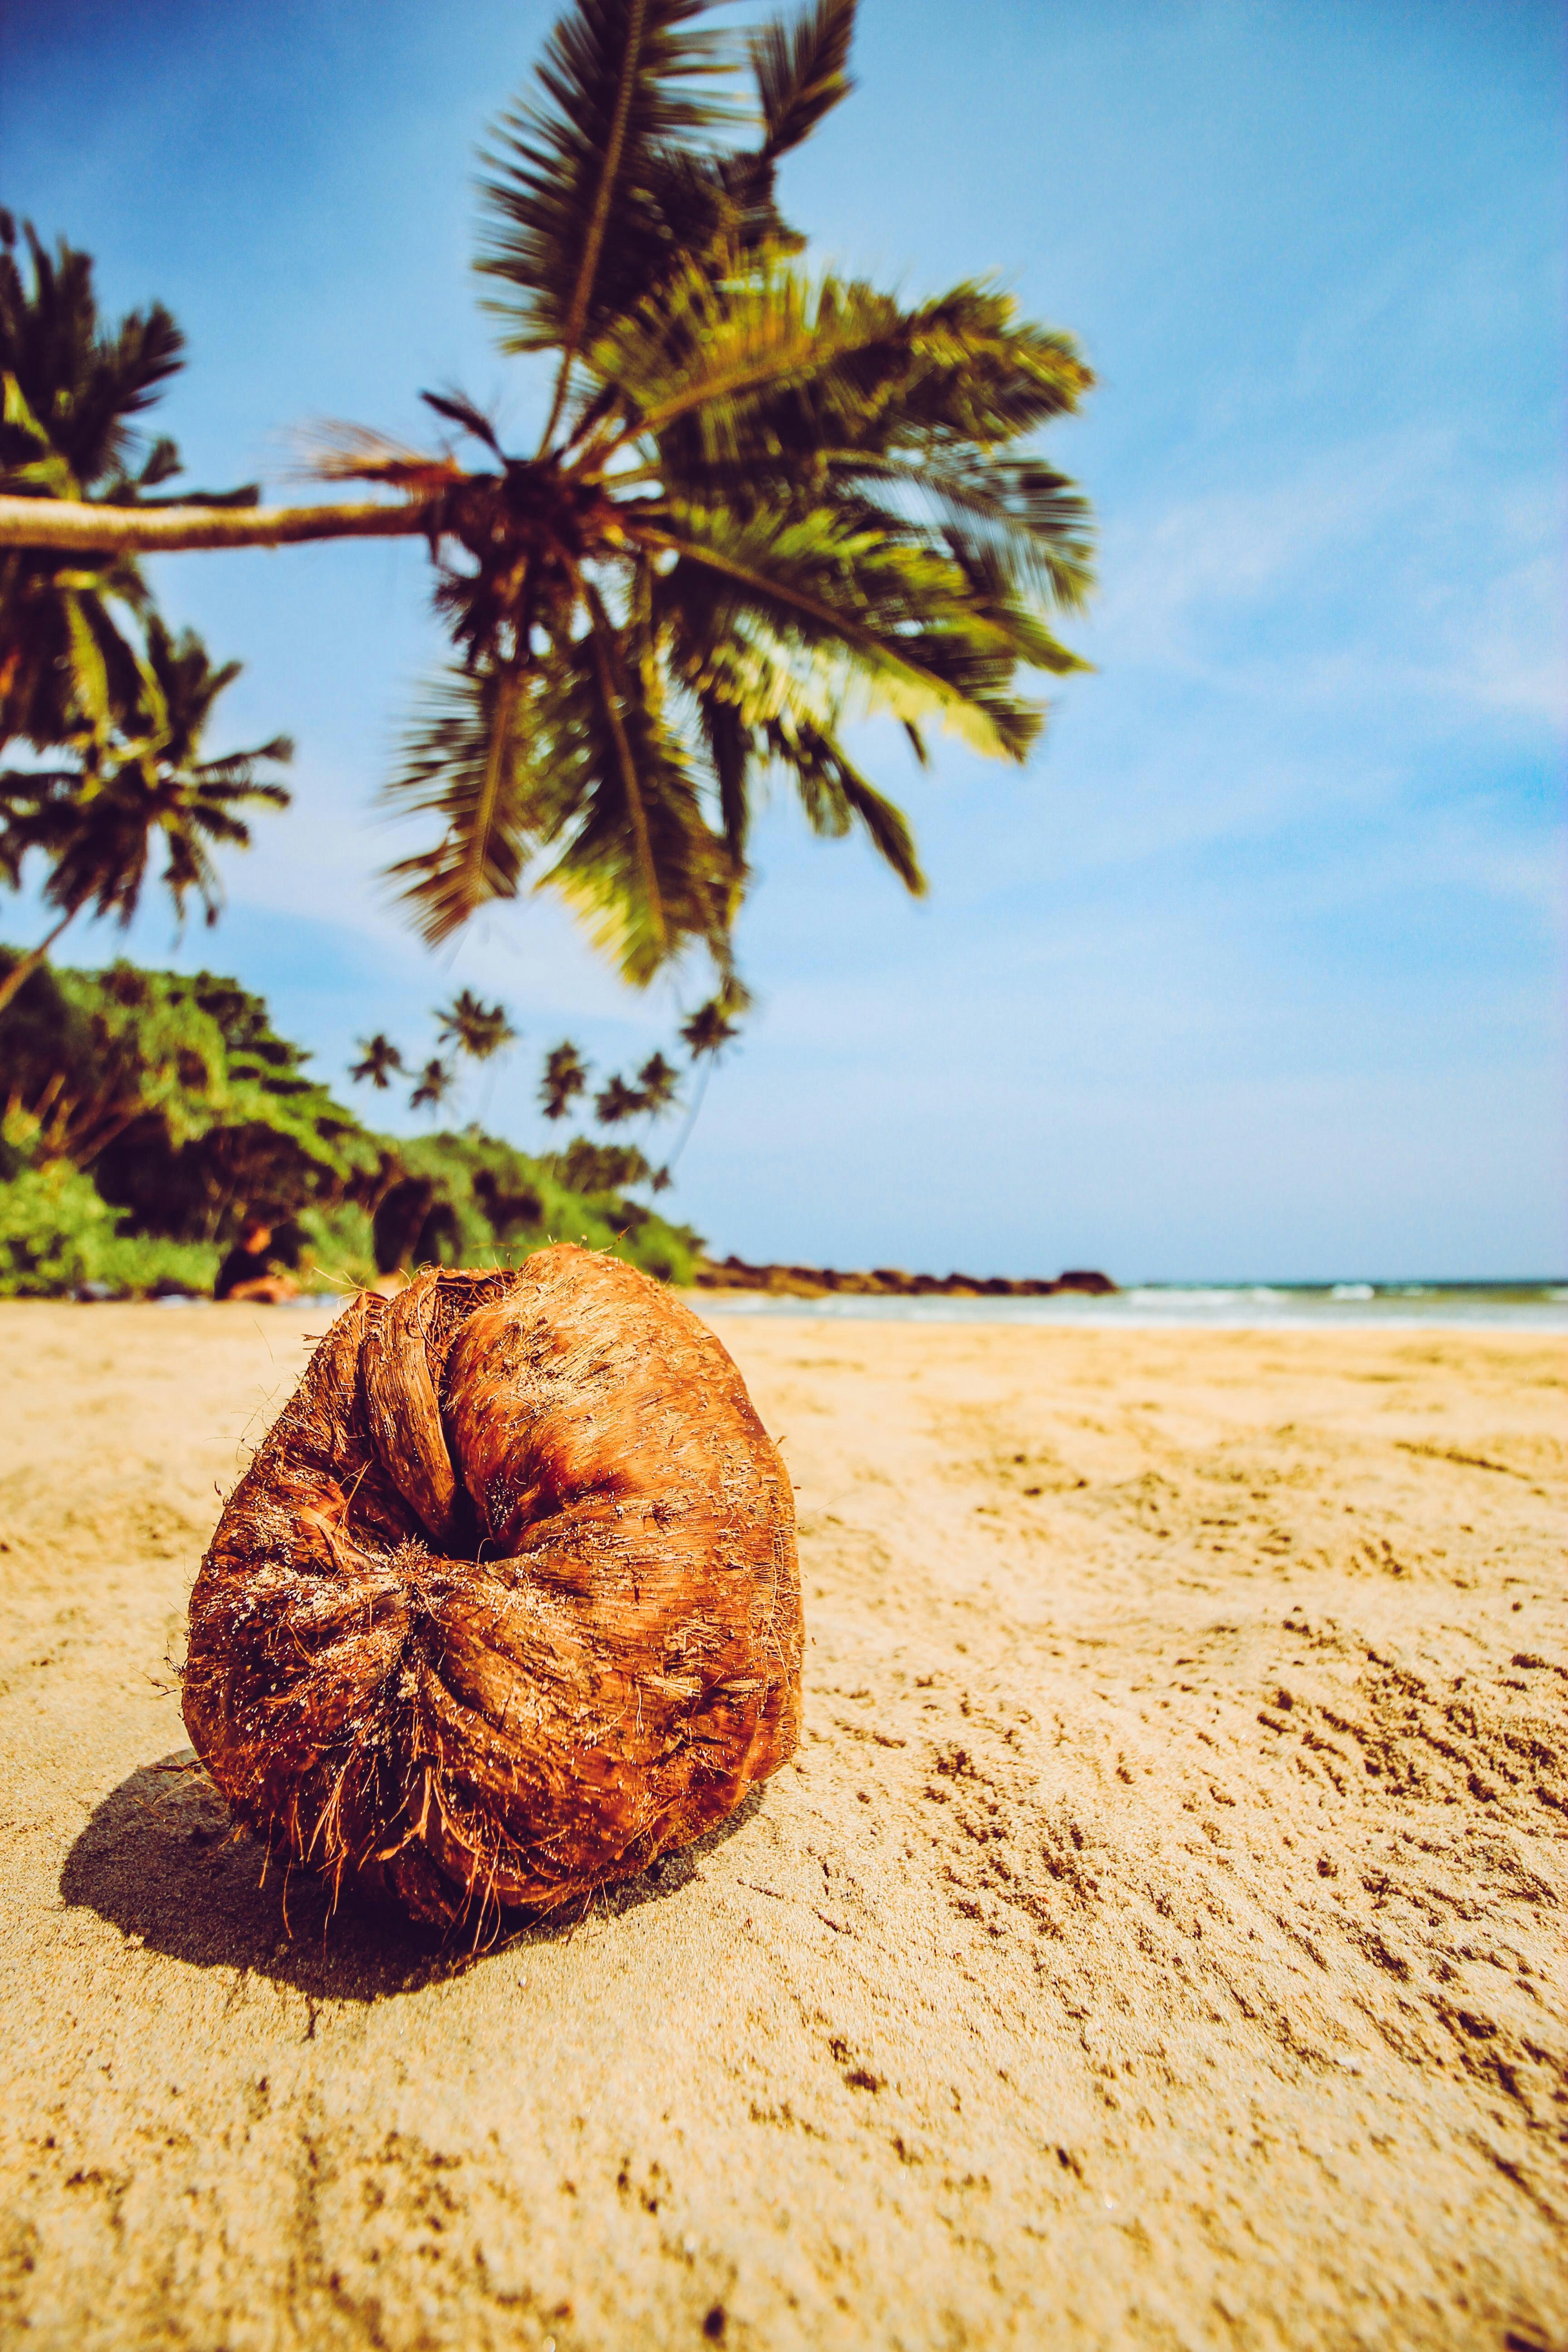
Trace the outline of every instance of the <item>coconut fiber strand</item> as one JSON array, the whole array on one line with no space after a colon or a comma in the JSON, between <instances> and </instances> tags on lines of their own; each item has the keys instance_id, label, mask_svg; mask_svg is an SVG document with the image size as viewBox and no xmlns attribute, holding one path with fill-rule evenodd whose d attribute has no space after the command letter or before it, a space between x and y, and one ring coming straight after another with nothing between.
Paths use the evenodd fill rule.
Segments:
<instances>
[{"instance_id":1,"label":"coconut fiber strand","mask_svg":"<svg viewBox=\"0 0 1568 2352\"><path fill-rule=\"evenodd\" d=\"M553 1906L595 1885L626 1879L716 1823L792 1754L798 1736L801 1619L791 1485L729 1355L712 1333L656 1283L612 1257L557 1245L511 1273L426 1273L392 1301L362 1294L342 1312L226 1507L194 1591L183 1706L195 1748L237 1814L296 1862L395 1897L415 1916L441 1923L502 1906Z\"/></svg>"}]
</instances>

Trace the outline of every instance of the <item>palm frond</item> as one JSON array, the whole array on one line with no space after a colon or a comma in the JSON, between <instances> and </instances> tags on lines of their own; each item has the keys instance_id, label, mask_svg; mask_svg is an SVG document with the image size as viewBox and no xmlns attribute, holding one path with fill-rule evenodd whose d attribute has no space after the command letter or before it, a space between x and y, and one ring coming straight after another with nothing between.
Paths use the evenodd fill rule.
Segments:
<instances>
[{"instance_id":1,"label":"palm frond","mask_svg":"<svg viewBox=\"0 0 1568 2352\"><path fill-rule=\"evenodd\" d=\"M931 452L923 457L843 452L824 453L831 494L868 523L896 534L922 534L926 517L935 518L960 561L968 549L996 562L1015 589L1037 593L1065 611L1082 611L1093 585L1093 537L1088 503L1067 478L1037 460L1000 458L985 452ZM889 509L872 496L902 493L900 505Z\"/></svg>"},{"instance_id":2,"label":"palm frond","mask_svg":"<svg viewBox=\"0 0 1568 2352\"><path fill-rule=\"evenodd\" d=\"M0 271L0 373L13 375L35 416L47 424L50 446L65 460L84 492L127 471L139 437L133 420L159 397L163 384L184 363L184 338L163 305L130 313L111 331L98 316L91 257L61 239L51 256L28 223L23 227L34 280L27 289L13 257L14 235L6 239Z\"/></svg>"},{"instance_id":3,"label":"palm frond","mask_svg":"<svg viewBox=\"0 0 1568 2352\"><path fill-rule=\"evenodd\" d=\"M595 1098L595 1116L601 1125L611 1126L622 1124L641 1113L646 1107L638 1090L629 1085L617 1074L614 1074Z\"/></svg>"},{"instance_id":4,"label":"palm frond","mask_svg":"<svg viewBox=\"0 0 1568 2352\"><path fill-rule=\"evenodd\" d=\"M479 439L505 463L505 457L491 420L464 395L455 391L440 394L424 390L419 396L434 412L457 424L464 431Z\"/></svg>"},{"instance_id":5,"label":"palm frond","mask_svg":"<svg viewBox=\"0 0 1568 2352\"><path fill-rule=\"evenodd\" d=\"M727 845L703 818L699 776L630 647L621 642L617 665L626 696L605 692L601 645L591 631L561 654L552 698L548 751L552 769L574 814L539 885L561 895L583 920L595 942L633 985L645 986L661 968L698 943L721 953L740 885ZM624 744L635 782L637 812L629 807Z\"/></svg>"},{"instance_id":6,"label":"palm frond","mask_svg":"<svg viewBox=\"0 0 1568 2352\"><path fill-rule=\"evenodd\" d=\"M324 419L299 430L291 437L297 458L292 470L301 478L332 481L361 480L384 483L413 497L431 496L467 479L464 469L451 457L412 450L373 430L342 420Z\"/></svg>"},{"instance_id":7,"label":"palm frond","mask_svg":"<svg viewBox=\"0 0 1568 2352\"><path fill-rule=\"evenodd\" d=\"M387 870L427 944L438 944L493 900L515 897L527 860L550 828L550 814L540 805L540 774L529 757L527 733L529 699L538 700L538 686L493 670L477 676L457 668L447 670L426 691L423 710L406 735L399 765L383 798L399 815L435 816L443 829L434 846L399 860Z\"/></svg>"},{"instance_id":8,"label":"palm frond","mask_svg":"<svg viewBox=\"0 0 1568 2352\"><path fill-rule=\"evenodd\" d=\"M867 531L847 533L829 511L754 514L739 524L725 512L682 510L668 531L647 526L645 536L679 559L663 587L667 601L681 595L681 565L710 572L728 595L709 595L709 629L716 635L766 632L786 668L797 652L835 679L834 694L910 720L937 717L984 751L1021 760L1038 734L1042 713L1009 691L1018 662L1079 667L1026 608L1000 597L981 602L952 560Z\"/></svg>"},{"instance_id":9,"label":"palm frond","mask_svg":"<svg viewBox=\"0 0 1568 2352\"><path fill-rule=\"evenodd\" d=\"M656 1051L638 1070L637 1076L637 1091L640 1111L653 1118L661 1117L679 1102L679 1073L676 1066L668 1062L662 1053Z\"/></svg>"},{"instance_id":10,"label":"palm frond","mask_svg":"<svg viewBox=\"0 0 1568 2352\"><path fill-rule=\"evenodd\" d=\"M488 1061L517 1042L518 1034L501 1003L486 1007L472 990L466 988L460 992L450 1007L439 1011L438 1042L452 1044L471 1059Z\"/></svg>"},{"instance_id":11,"label":"palm frond","mask_svg":"<svg viewBox=\"0 0 1568 2352\"><path fill-rule=\"evenodd\" d=\"M777 20L752 33L748 44L765 128L764 154L770 161L801 143L854 87L847 72L858 0L819 0L791 26Z\"/></svg>"},{"instance_id":12,"label":"palm frond","mask_svg":"<svg viewBox=\"0 0 1568 2352\"><path fill-rule=\"evenodd\" d=\"M924 896L928 887L907 817L856 769L837 741L825 732L798 725L787 717L770 724L764 731L767 749L773 759L793 774L805 814L815 833L830 837L843 837L858 821L875 849L913 897Z\"/></svg>"},{"instance_id":13,"label":"palm frond","mask_svg":"<svg viewBox=\"0 0 1568 2352\"><path fill-rule=\"evenodd\" d=\"M689 416L699 420L705 451L737 454L744 446L742 423L763 402L838 373L847 404L862 383L866 359L904 341L897 304L827 275L814 280L781 257L764 257L741 275L719 278L695 256L643 302L610 321L584 352L584 367L595 383L616 387L617 428L603 436L605 450L642 435L657 439Z\"/></svg>"},{"instance_id":14,"label":"palm frond","mask_svg":"<svg viewBox=\"0 0 1568 2352\"><path fill-rule=\"evenodd\" d=\"M449 1066L437 1057L432 1057L424 1066L410 1095L410 1108L437 1108L449 1095L453 1083L453 1074Z\"/></svg>"},{"instance_id":15,"label":"palm frond","mask_svg":"<svg viewBox=\"0 0 1568 2352\"><path fill-rule=\"evenodd\" d=\"M562 349L561 388L581 343L647 292L671 257L658 197L658 166L666 150L714 131L732 118L708 93L712 79L733 70L732 42L691 27L706 0L579 0L549 36L533 98L519 100L500 118L481 155L483 236L478 265L480 274L504 289L486 304L502 323L504 349Z\"/></svg>"},{"instance_id":16,"label":"palm frond","mask_svg":"<svg viewBox=\"0 0 1568 2352\"><path fill-rule=\"evenodd\" d=\"M716 1057L739 1032L732 1015L734 1009L722 991L698 1009L680 1027L679 1034L694 1061L705 1057Z\"/></svg>"}]
</instances>

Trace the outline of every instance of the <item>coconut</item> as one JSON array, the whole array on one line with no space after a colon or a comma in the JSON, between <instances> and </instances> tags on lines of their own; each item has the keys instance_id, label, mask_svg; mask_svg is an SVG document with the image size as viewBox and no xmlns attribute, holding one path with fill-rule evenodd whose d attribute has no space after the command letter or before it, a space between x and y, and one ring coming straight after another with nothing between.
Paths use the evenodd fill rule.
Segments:
<instances>
[{"instance_id":1,"label":"coconut","mask_svg":"<svg viewBox=\"0 0 1568 2352\"><path fill-rule=\"evenodd\" d=\"M538 1252L517 1272L427 1272L391 1300L363 1293L343 1308L226 1507L193 1591L183 1710L194 1746L237 1815L296 1864L395 1899L413 1916L437 1924L494 1916L506 1906L549 1907L635 1874L716 1824L794 1752L799 1731L802 1628L791 1484L731 1360L716 1337L668 1291L616 1259L564 1244Z\"/></svg>"}]
</instances>

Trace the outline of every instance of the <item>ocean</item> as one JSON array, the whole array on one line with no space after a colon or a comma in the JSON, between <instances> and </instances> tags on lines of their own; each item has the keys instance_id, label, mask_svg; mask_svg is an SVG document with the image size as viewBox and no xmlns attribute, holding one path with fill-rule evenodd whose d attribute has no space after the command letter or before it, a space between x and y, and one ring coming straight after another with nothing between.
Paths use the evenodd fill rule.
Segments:
<instances>
[{"instance_id":1,"label":"ocean","mask_svg":"<svg viewBox=\"0 0 1568 2352\"><path fill-rule=\"evenodd\" d=\"M1143 1328L1477 1328L1568 1332L1568 1283L1558 1279L1489 1282L1279 1284L1137 1284L1103 1297L1062 1294L1047 1297L924 1297L832 1295L816 1299L722 1292L692 1294L692 1302L704 1316L795 1316L817 1318L895 1320L921 1324L973 1323Z\"/></svg>"}]
</instances>

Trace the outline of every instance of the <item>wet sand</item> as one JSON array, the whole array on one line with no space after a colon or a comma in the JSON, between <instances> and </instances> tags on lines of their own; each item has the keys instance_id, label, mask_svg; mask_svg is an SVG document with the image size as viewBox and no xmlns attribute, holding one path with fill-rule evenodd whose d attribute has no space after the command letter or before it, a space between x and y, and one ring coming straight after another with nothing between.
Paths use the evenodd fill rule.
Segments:
<instances>
[{"instance_id":1,"label":"wet sand","mask_svg":"<svg viewBox=\"0 0 1568 2352\"><path fill-rule=\"evenodd\" d=\"M185 1599L218 1504L304 1360L298 1310L0 1306L0 1748L5 1902L0 1916L0 2339L56 2347L1568 2347L1568 1351L1517 1335L1008 1330L714 1317L796 1479L809 1641L802 1753L721 1832L571 1927L531 1929L468 1966L294 1886L284 1895L189 1761L174 1687Z\"/></svg>"}]
</instances>

